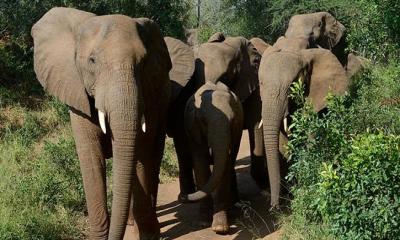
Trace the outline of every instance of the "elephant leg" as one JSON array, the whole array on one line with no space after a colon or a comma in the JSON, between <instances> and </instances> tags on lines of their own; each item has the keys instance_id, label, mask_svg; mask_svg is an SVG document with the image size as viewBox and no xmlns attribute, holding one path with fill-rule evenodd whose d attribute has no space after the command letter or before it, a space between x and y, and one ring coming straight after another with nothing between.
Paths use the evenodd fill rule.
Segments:
<instances>
[{"instance_id":1,"label":"elephant leg","mask_svg":"<svg viewBox=\"0 0 400 240\"><path fill-rule=\"evenodd\" d=\"M106 176L106 167L103 147L106 141L105 136L98 125L94 121L81 116L73 111L70 112L71 123L77 151L80 162L80 166L83 180L90 225L90 239L107 239L109 226L109 218L107 210Z\"/></svg>"},{"instance_id":2,"label":"elephant leg","mask_svg":"<svg viewBox=\"0 0 400 240\"><path fill-rule=\"evenodd\" d=\"M173 138L178 160L179 170L179 178L180 188L181 194L187 194L195 192L195 188L193 172L193 160L189 149L188 140L185 133L183 129L178 131Z\"/></svg>"},{"instance_id":3,"label":"elephant leg","mask_svg":"<svg viewBox=\"0 0 400 240\"><path fill-rule=\"evenodd\" d=\"M199 145L192 144L193 165L195 172L195 176L197 188L200 189L206 184L211 175L210 165L211 159L209 153L208 146L204 145L199 146ZM200 201L199 206L199 225L202 227L207 227L210 225L212 213L213 205L212 196L210 195Z\"/></svg>"},{"instance_id":4,"label":"elephant leg","mask_svg":"<svg viewBox=\"0 0 400 240\"><path fill-rule=\"evenodd\" d=\"M236 142L233 144L229 162L230 166L228 166L226 170L222 181L215 194L214 199L214 210L212 226L213 231L219 234L227 234L229 231L229 225L227 213L227 210L231 208L235 203L239 201L236 173L235 172L235 164L240 144L241 134L241 130L238 134L237 132Z\"/></svg>"},{"instance_id":5,"label":"elephant leg","mask_svg":"<svg viewBox=\"0 0 400 240\"><path fill-rule=\"evenodd\" d=\"M250 173L252 177L255 181L258 187L263 190L267 189L269 185L269 181L267 171L267 167L263 139L263 129L257 127L249 128L248 131L249 135L250 151L251 160Z\"/></svg>"},{"instance_id":6,"label":"elephant leg","mask_svg":"<svg viewBox=\"0 0 400 240\"><path fill-rule=\"evenodd\" d=\"M242 130L235 132L235 136L236 141L233 143L232 150L230 155L230 159L232 166L232 170L230 174L230 183L232 187L231 194L231 199L232 203L231 204L232 206L237 202L239 201L239 195L237 181L236 175L235 166L236 161L240 146L242 135Z\"/></svg>"},{"instance_id":7,"label":"elephant leg","mask_svg":"<svg viewBox=\"0 0 400 240\"><path fill-rule=\"evenodd\" d=\"M225 234L229 232L229 226L227 214L227 210L231 208L235 202L236 199L232 199L235 195L234 190L234 182L236 182L236 176L233 182L234 170L233 166L229 166L226 170L224 174L223 178L214 195L214 208L212 226L213 231L219 234Z\"/></svg>"}]
</instances>

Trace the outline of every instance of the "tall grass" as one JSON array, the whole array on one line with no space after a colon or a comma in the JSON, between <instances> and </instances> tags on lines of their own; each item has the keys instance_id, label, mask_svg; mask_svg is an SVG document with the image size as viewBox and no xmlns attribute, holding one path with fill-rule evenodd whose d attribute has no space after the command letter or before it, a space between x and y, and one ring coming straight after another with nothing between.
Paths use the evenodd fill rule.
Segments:
<instances>
[{"instance_id":1,"label":"tall grass","mask_svg":"<svg viewBox=\"0 0 400 240\"><path fill-rule=\"evenodd\" d=\"M17 90L3 87L0 91L0 226L0 239L4 240L33 239L43 240L64 239L84 239L88 226L86 222L86 209L82 181L74 142L69 122L68 107L52 98L39 97L35 100L36 104L32 106L32 100L22 97ZM177 176L177 166L172 143L167 141L165 157L162 162L161 181L166 182ZM110 159L107 163L109 177L112 173ZM111 198L111 188L109 188L109 195Z\"/></svg>"}]
</instances>

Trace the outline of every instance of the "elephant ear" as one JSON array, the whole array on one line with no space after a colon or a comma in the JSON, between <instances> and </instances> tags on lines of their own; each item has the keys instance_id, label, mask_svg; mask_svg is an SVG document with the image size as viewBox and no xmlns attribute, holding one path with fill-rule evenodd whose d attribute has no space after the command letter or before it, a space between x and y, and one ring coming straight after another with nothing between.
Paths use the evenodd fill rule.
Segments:
<instances>
[{"instance_id":1,"label":"elephant ear","mask_svg":"<svg viewBox=\"0 0 400 240\"><path fill-rule=\"evenodd\" d=\"M331 14L326 12L322 12L321 14L320 12L321 18L321 20L324 24L325 31L321 37L321 40L317 42L323 47L323 48L331 50L342 41L344 41L344 39L345 27L338 21Z\"/></svg>"},{"instance_id":2,"label":"elephant ear","mask_svg":"<svg viewBox=\"0 0 400 240\"><path fill-rule=\"evenodd\" d=\"M34 69L38 79L41 84L46 91L55 96L60 100L75 109L80 111L89 116L90 116L90 106L88 96L86 92L81 78L75 63L75 53L76 45L75 32L79 25L87 19L94 16L94 14L70 8L53 8L46 13L32 28L31 32L34 42Z\"/></svg>"},{"instance_id":3,"label":"elephant ear","mask_svg":"<svg viewBox=\"0 0 400 240\"><path fill-rule=\"evenodd\" d=\"M352 53L349 53L347 59L348 59L347 62L346 69L347 77L350 79L359 74L363 69L367 67L368 63L368 59L358 56L357 56Z\"/></svg>"},{"instance_id":4,"label":"elephant ear","mask_svg":"<svg viewBox=\"0 0 400 240\"><path fill-rule=\"evenodd\" d=\"M250 41L243 37L230 37L225 39L224 43L231 47L237 49L238 61L238 69L238 77L236 82L231 89L239 98L243 102L259 87L258 76L258 69L260 66L261 56L257 50L254 46Z\"/></svg>"},{"instance_id":5,"label":"elephant ear","mask_svg":"<svg viewBox=\"0 0 400 240\"><path fill-rule=\"evenodd\" d=\"M329 50L321 49L308 49L302 51L306 64L310 67L309 87L308 91L309 93L308 97L311 101L314 107L314 110L317 112L326 107L326 98L329 92L333 93L335 95L343 95L348 88L349 82L345 70L340 63L336 57Z\"/></svg>"},{"instance_id":6,"label":"elephant ear","mask_svg":"<svg viewBox=\"0 0 400 240\"><path fill-rule=\"evenodd\" d=\"M145 73L141 78L148 78L148 81L141 81L150 84L156 84L153 86L161 87L168 82L164 80L169 78L169 71L171 70L172 66L171 60L169 55L167 46L162 35L158 24L151 20L147 18L135 18L134 20L140 25L137 27L139 35L146 50L145 65Z\"/></svg>"},{"instance_id":7,"label":"elephant ear","mask_svg":"<svg viewBox=\"0 0 400 240\"><path fill-rule=\"evenodd\" d=\"M250 39L250 41L257 50L260 55L263 55L264 51L270 47L271 47L271 45L265 42L260 38L254 38Z\"/></svg>"},{"instance_id":8,"label":"elephant ear","mask_svg":"<svg viewBox=\"0 0 400 240\"><path fill-rule=\"evenodd\" d=\"M184 88L191 78L194 72L195 66L195 62L193 50L186 44L179 40L169 37L165 37L164 39L168 48L169 55L172 63L172 68L169 73L169 75L171 82L171 102L173 102L178 96L183 88Z\"/></svg>"},{"instance_id":9,"label":"elephant ear","mask_svg":"<svg viewBox=\"0 0 400 240\"><path fill-rule=\"evenodd\" d=\"M240 58L240 69L238 79L233 89L232 90L240 99L243 103L259 86L258 71L261 59L261 55L250 41L241 37L237 37L241 40L240 53L241 57Z\"/></svg>"},{"instance_id":10,"label":"elephant ear","mask_svg":"<svg viewBox=\"0 0 400 240\"><path fill-rule=\"evenodd\" d=\"M225 38L224 34L220 32L217 32L215 33L209 38L207 42L209 43L216 42L222 42L226 39Z\"/></svg>"}]
</instances>

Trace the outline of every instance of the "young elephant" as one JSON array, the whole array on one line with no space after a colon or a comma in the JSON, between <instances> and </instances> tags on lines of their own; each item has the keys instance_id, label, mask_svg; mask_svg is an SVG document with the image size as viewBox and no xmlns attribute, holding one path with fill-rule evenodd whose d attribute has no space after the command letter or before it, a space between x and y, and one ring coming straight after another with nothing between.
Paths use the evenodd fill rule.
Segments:
<instances>
[{"instance_id":1,"label":"young elephant","mask_svg":"<svg viewBox=\"0 0 400 240\"><path fill-rule=\"evenodd\" d=\"M212 228L216 233L223 234L229 232L229 227L226 210L231 207L238 199L236 180L234 165L237 155L242 133L243 117L243 113L241 103L237 96L230 91L227 86L220 82L216 84L207 82L188 100L185 111L185 129L188 136L190 149L192 154L196 181L198 192L184 196L189 201L195 201L203 199L200 205L200 213L201 223L208 224L212 209L214 210ZM209 164L214 163L213 172L211 175ZM212 206L213 202L209 194L214 193L214 209Z\"/></svg>"}]
</instances>

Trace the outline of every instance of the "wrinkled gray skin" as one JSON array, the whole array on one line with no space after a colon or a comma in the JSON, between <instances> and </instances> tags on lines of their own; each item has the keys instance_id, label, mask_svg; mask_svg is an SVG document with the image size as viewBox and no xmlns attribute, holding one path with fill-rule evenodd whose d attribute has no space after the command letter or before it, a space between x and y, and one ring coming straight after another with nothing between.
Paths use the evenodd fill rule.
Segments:
<instances>
[{"instance_id":1,"label":"wrinkled gray skin","mask_svg":"<svg viewBox=\"0 0 400 240\"><path fill-rule=\"evenodd\" d=\"M214 210L212 228L216 233L225 234L229 231L229 225L227 217L227 210L238 200L238 196L235 171L234 167L241 139L243 124L243 113L241 104L239 100L224 84L220 82L216 84L207 82L188 100L185 111L185 130L188 136L190 149L192 154L197 186L199 190L195 193L191 194L187 197L189 201L197 201L202 199L200 206L200 214L202 223L208 224L208 218L211 210ZM214 209L209 195L214 192ZM212 162L215 164L211 175L209 166Z\"/></svg>"},{"instance_id":2,"label":"wrinkled gray skin","mask_svg":"<svg viewBox=\"0 0 400 240\"><path fill-rule=\"evenodd\" d=\"M288 126L290 122L290 116L295 110L288 97L290 85L300 79L306 84L306 96L311 100L315 111L319 111L326 106L326 97L329 91L335 94L342 94L347 90L348 80L345 70L336 56L331 51L320 48L325 47L332 50L340 41L344 27L327 13L315 13L295 16L291 18L288 29L284 37L279 38L275 44L263 53L259 71L260 84L262 103L262 112L264 139L271 193L271 207L279 208L279 200L281 189L281 165L279 151L279 134L280 130L284 131L284 118L288 118ZM320 47L310 49L312 47Z\"/></svg>"},{"instance_id":3,"label":"wrinkled gray skin","mask_svg":"<svg viewBox=\"0 0 400 240\"><path fill-rule=\"evenodd\" d=\"M194 66L195 66L194 74L186 85L182 86L179 95L173 103L169 113L169 135L173 137L178 157L180 172L180 176L181 196L195 191L194 182L192 174L193 161L187 143L186 135L183 129L183 116L185 105L190 96L192 96L196 90L206 82L216 83L221 82L225 84L231 91L237 95L242 103L244 114L244 122L243 129L248 129L250 142L252 164L251 169L252 175L263 189L267 187L267 182L262 130L258 127L261 120L261 102L259 90L258 69L260 59L260 55L257 50L250 41L242 37L226 37L219 32L210 37L208 42L200 45L196 54ZM255 175L255 169L262 169L263 173Z\"/></svg>"},{"instance_id":4,"label":"wrinkled gray skin","mask_svg":"<svg viewBox=\"0 0 400 240\"><path fill-rule=\"evenodd\" d=\"M336 56L344 67L347 63L347 54L345 50L347 46L345 40L345 27L328 12L317 12L315 13L295 15L291 17L285 36L287 38L305 38L308 40L310 48L322 48L330 50Z\"/></svg>"},{"instance_id":5,"label":"wrinkled gray skin","mask_svg":"<svg viewBox=\"0 0 400 240\"><path fill-rule=\"evenodd\" d=\"M140 239L157 239L160 232L155 210L159 168L164 146L166 116L170 91L170 84L168 73L171 68L171 63L166 45L156 24L145 18L134 19L123 15L97 16L91 13L69 8L52 8L31 28L34 41L34 65L38 80L48 92L70 106L71 123L79 157L84 186L89 217L91 239L123 239L127 223L135 222L135 238ZM107 209L105 158L113 157L113 189L112 214L110 219ZM104 134L101 129L98 116L98 110L105 114ZM132 212L128 213L130 201L134 202L131 208Z\"/></svg>"}]
</instances>

